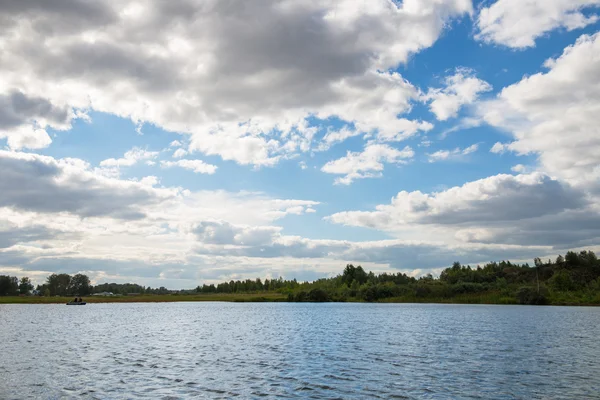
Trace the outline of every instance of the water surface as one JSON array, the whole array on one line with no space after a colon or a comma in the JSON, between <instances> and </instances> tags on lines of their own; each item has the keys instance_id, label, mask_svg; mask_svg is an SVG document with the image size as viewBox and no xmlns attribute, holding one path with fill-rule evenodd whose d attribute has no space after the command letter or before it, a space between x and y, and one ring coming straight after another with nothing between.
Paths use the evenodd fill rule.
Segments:
<instances>
[{"instance_id":1,"label":"water surface","mask_svg":"<svg viewBox=\"0 0 600 400\"><path fill-rule=\"evenodd\" d=\"M376 304L215 303L176 303L92 304L76 307L60 305L0 305L0 399L65 399L294 398L334 399L394 398L417 399L600 399L600 308L500 306Z\"/></svg>"}]
</instances>

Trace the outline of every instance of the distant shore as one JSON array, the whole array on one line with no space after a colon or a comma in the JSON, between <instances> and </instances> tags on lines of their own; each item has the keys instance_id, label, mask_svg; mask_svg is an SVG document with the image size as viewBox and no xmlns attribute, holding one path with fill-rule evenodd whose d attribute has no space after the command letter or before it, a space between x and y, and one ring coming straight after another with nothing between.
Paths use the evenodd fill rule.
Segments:
<instances>
[{"instance_id":1,"label":"distant shore","mask_svg":"<svg viewBox=\"0 0 600 400\"><path fill-rule=\"evenodd\" d=\"M288 297L284 294L269 292L262 293L210 294L195 294L135 295L95 296L83 297L83 301L90 304L109 303L155 303L178 302L288 302ZM510 305L519 303L509 298L500 298L488 295L469 294L450 298L437 298L439 299L407 297L383 299L374 303L391 303L406 304L410 303L431 304L476 304L499 305ZM64 304L73 300L74 296L66 297L22 296L5 296L0 298L0 304ZM574 299L574 301L547 304L557 306L600 306L600 304L581 303ZM350 298L346 302L365 302L359 299Z\"/></svg>"},{"instance_id":2,"label":"distant shore","mask_svg":"<svg viewBox=\"0 0 600 400\"><path fill-rule=\"evenodd\" d=\"M211 301L234 302L275 302L286 301L287 297L281 294L269 292L269 293L233 294L206 294L180 295L176 294L156 295L137 295L133 296L127 295L101 296L83 296L83 301L87 303L130 303L153 302L202 302ZM6 296L0 298L0 304L60 304L69 302L74 300L75 296L66 297L24 296Z\"/></svg>"}]
</instances>

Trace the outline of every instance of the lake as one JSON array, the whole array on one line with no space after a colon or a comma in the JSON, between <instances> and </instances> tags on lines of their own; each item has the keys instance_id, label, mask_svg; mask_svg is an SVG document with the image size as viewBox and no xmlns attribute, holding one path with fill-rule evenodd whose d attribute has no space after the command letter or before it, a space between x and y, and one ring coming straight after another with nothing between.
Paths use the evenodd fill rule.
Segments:
<instances>
[{"instance_id":1,"label":"lake","mask_svg":"<svg viewBox=\"0 0 600 400\"><path fill-rule=\"evenodd\" d=\"M367 399L600 399L600 308L457 305L261 303L198 303L89 304L85 306L45 305L0 305L0 399L97 399L262 398Z\"/></svg>"}]
</instances>

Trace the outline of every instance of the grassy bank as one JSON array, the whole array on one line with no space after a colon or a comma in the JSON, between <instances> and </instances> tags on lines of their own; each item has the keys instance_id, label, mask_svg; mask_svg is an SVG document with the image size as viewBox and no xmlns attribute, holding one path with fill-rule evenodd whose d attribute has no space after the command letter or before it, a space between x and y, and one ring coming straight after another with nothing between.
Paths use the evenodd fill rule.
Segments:
<instances>
[{"instance_id":1,"label":"grassy bank","mask_svg":"<svg viewBox=\"0 0 600 400\"><path fill-rule=\"evenodd\" d=\"M268 302L285 301L287 297L278 293L263 293L239 294L213 294L179 295L170 294L162 295L115 296L94 296L84 297L84 301L88 303L124 303L147 302L200 302L213 301L236 302ZM68 297L19 296L7 296L5 297L0 297L0 304L57 304L66 303L73 300L74 296Z\"/></svg>"},{"instance_id":2,"label":"grassy bank","mask_svg":"<svg viewBox=\"0 0 600 400\"><path fill-rule=\"evenodd\" d=\"M210 301L233 302L284 302L288 300L288 296L275 292L258 292L260 293L214 294L196 294L186 295L176 294L156 295L110 296L106 297L96 296L85 297L84 300L88 303L102 303L171 302L205 302ZM448 297L418 297L414 295L409 295L379 299L377 303L420 303L443 304L495 304L499 305L518 304L517 299L499 291L465 294ZM549 296L549 305L587 306L600 305L600 293L592 296L580 293L554 293ZM8 296L7 296L0 298L0 304L63 304L73 300L73 297ZM348 297L345 302L364 302L364 300L354 297Z\"/></svg>"}]
</instances>

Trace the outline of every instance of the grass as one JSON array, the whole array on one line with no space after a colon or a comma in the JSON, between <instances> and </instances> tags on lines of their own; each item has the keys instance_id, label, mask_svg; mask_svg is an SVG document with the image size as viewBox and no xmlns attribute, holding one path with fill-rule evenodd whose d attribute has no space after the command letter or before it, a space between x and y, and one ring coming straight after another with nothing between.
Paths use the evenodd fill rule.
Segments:
<instances>
[{"instance_id":1,"label":"grass","mask_svg":"<svg viewBox=\"0 0 600 400\"><path fill-rule=\"evenodd\" d=\"M451 297L436 297L432 296L422 297L417 297L413 295L409 295L400 297L396 297L380 300L380 302L391 303L424 303L447 304L517 304L515 297L508 297L498 292L484 292L482 293L477 293L456 295Z\"/></svg>"},{"instance_id":2,"label":"grass","mask_svg":"<svg viewBox=\"0 0 600 400\"><path fill-rule=\"evenodd\" d=\"M212 301L235 302L269 302L286 301L288 297L278 293L266 292L264 293L234 294L209 294L175 295L170 294L162 295L148 295L126 296L94 296L84 297L83 300L88 303L125 303L148 302L193 302ZM4 297L0 297L0 304L63 304L73 300L74 296L64 297L17 296L8 296Z\"/></svg>"},{"instance_id":3,"label":"grass","mask_svg":"<svg viewBox=\"0 0 600 400\"><path fill-rule=\"evenodd\" d=\"M283 294L274 292L256 292L258 293L212 294L182 294L119 296L88 296L83 299L88 303L125 303L148 302L204 302L209 301L232 302L287 302L287 296ZM516 297L500 291L491 291L487 292L456 295L451 297L431 296L417 298L414 294L378 300L382 303L429 303L452 304L517 304ZM550 292L548 298L550 305L600 305L600 293L579 291L577 292ZM62 297L14 296L0 297L0 304L63 304L73 300L74 296ZM363 300L356 298L348 298L347 302L364 302Z\"/></svg>"}]
</instances>

